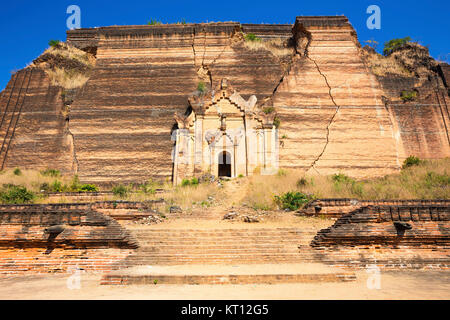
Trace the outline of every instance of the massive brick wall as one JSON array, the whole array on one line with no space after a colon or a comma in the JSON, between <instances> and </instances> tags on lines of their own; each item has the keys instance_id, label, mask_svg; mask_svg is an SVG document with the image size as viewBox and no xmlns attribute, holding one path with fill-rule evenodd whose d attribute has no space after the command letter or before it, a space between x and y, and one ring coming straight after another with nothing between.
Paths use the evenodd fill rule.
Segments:
<instances>
[{"instance_id":1,"label":"massive brick wall","mask_svg":"<svg viewBox=\"0 0 450 320\"><path fill-rule=\"evenodd\" d=\"M401 103L398 99L387 104L383 97L398 96L400 90L417 86L417 80L412 78L375 77L362 61L355 31L344 16L332 17L298 17L294 25L268 25L224 23L146 26L116 26L68 31L67 40L73 45L96 54L97 62L91 77L76 95L68 121L62 116L60 89L51 86L43 70L27 69L16 74L2 93L0 110L6 119L0 130L5 142L0 158L5 167L53 167L66 172L78 172L81 181L94 183L143 181L149 178L167 179L172 176L171 133L174 127L173 112L185 112L188 106L187 97L195 91L199 80L215 87L225 77L246 98L255 93L259 101L271 97L281 122L280 166L307 170L326 174L341 171L356 177L380 176L398 170L404 158L412 154L425 158L438 158L450 155L449 132L448 94L445 88L448 71L445 65L441 66L442 84L421 86L420 101ZM297 52L283 56L275 54L267 48L251 49L245 45L241 32L254 34L265 40L281 38L291 45L308 35L306 48L297 43ZM16 98L23 110L11 112Z\"/></svg>"},{"instance_id":2,"label":"massive brick wall","mask_svg":"<svg viewBox=\"0 0 450 320\"><path fill-rule=\"evenodd\" d=\"M270 96L282 76L281 62L267 51L263 50L257 52L247 49L242 42L236 44L235 37L240 27L237 23L159 26L150 27L144 26L112 28L99 28L98 35L97 63L93 75L80 92L71 110L70 129L73 134L80 180L100 183L107 181L142 181L149 177L158 178L171 177L172 171L171 153L172 149L171 133L174 123L173 112L184 112L188 106L187 97L195 91L200 80L206 80L208 85L215 87L222 78L228 78L235 88L247 97L255 93L259 99ZM210 72L206 79L201 75Z\"/></svg>"},{"instance_id":3,"label":"massive brick wall","mask_svg":"<svg viewBox=\"0 0 450 320\"><path fill-rule=\"evenodd\" d=\"M36 68L27 68L14 74L1 96L0 103L1 124L0 129L0 141L1 145L0 164L2 168L26 167L35 169L51 167L64 172L72 172L73 161L71 143L71 137L68 133L65 117L62 113L61 89L51 85L45 72Z\"/></svg>"},{"instance_id":4,"label":"massive brick wall","mask_svg":"<svg viewBox=\"0 0 450 320\"><path fill-rule=\"evenodd\" d=\"M448 246L450 242L450 218L448 205L410 205L388 206L367 206L353 211L340 217L333 226L320 231L310 244L316 251L316 259L329 264L342 266L365 267L376 265L385 268L396 267L411 268L441 268L448 269L450 262L448 255Z\"/></svg>"},{"instance_id":5,"label":"massive brick wall","mask_svg":"<svg viewBox=\"0 0 450 320\"><path fill-rule=\"evenodd\" d=\"M136 241L131 234L112 218L94 210L92 204L49 204L45 205L0 205L0 274L9 274L25 272L29 273L74 272L76 268L88 271L107 271L119 265L121 260L127 257L138 246ZM55 228L61 229L54 233L50 232ZM106 204L96 204L101 207Z\"/></svg>"},{"instance_id":6,"label":"massive brick wall","mask_svg":"<svg viewBox=\"0 0 450 320\"><path fill-rule=\"evenodd\" d=\"M294 29L294 33L304 32L294 36L308 42L304 48L306 52L299 52L288 75L284 79L274 96L274 103L281 117L280 137L285 136L280 151L280 166L285 167L308 169L326 174L342 171L354 176L369 176L386 174L395 171L399 165L390 117L382 101L383 93L375 77L365 66L359 54L355 31L345 17L298 17Z\"/></svg>"},{"instance_id":7,"label":"massive brick wall","mask_svg":"<svg viewBox=\"0 0 450 320\"><path fill-rule=\"evenodd\" d=\"M448 106L450 102L447 91L445 88L445 78L443 73L441 78L436 76L431 79L424 81L416 77L399 77L395 76L383 77L377 77L387 98L386 107L390 112L394 130L394 136L396 140L398 156L402 160L411 155L417 156L421 158L435 159L449 156L450 152L450 117ZM399 99L400 93L405 90L406 91L416 90L418 97L414 101L408 102L404 102Z\"/></svg>"}]
</instances>

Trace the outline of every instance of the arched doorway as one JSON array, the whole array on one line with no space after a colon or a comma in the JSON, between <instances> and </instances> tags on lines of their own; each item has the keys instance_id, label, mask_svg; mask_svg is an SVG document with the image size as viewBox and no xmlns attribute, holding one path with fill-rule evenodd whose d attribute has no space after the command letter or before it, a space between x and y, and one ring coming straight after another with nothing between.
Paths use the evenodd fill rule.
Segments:
<instances>
[{"instance_id":1,"label":"arched doorway","mask_svg":"<svg viewBox=\"0 0 450 320\"><path fill-rule=\"evenodd\" d=\"M231 177L231 157L229 153L225 151L219 153L218 166L218 176L221 177L219 176Z\"/></svg>"}]
</instances>

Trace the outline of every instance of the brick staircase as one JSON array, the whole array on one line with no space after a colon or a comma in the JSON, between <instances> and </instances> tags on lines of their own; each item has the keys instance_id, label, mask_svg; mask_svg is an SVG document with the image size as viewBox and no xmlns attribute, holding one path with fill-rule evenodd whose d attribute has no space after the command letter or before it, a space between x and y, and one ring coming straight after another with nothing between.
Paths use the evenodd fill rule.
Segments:
<instances>
[{"instance_id":1,"label":"brick staircase","mask_svg":"<svg viewBox=\"0 0 450 320\"><path fill-rule=\"evenodd\" d=\"M173 284L226 284L302 282L339 281L355 280L354 273L344 272L322 265L322 269L314 267L314 252L309 248L309 243L318 230L301 230L293 228L203 229L141 229L133 230L134 237L138 240L140 247L132 254L125 259L122 265L125 268L103 275L102 284L144 284L151 283L156 279L158 283Z\"/></svg>"}]
</instances>

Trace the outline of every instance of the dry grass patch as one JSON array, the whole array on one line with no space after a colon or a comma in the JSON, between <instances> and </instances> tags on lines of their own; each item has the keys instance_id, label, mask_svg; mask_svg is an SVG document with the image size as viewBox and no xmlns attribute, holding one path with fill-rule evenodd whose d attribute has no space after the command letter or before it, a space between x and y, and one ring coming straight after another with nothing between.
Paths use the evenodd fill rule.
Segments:
<instances>
[{"instance_id":1,"label":"dry grass patch","mask_svg":"<svg viewBox=\"0 0 450 320\"><path fill-rule=\"evenodd\" d=\"M59 44L52 46L45 50L41 56L34 60L31 66L43 69L48 75L52 85L60 86L66 89L71 89L78 88L85 84L89 78L92 70L94 68L96 60L93 55L83 51L64 43L60 42Z\"/></svg>"},{"instance_id":2,"label":"dry grass patch","mask_svg":"<svg viewBox=\"0 0 450 320\"><path fill-rule=\"evenodd\" d=\"M369 52L363 49L361 51L363 57L367 64L375 75L380 76L385 76L391 74L407 77L413 76L413 74L406 69L395 57L391 55L386 57L382 55L375 52Z\"/></svg>"},{"instance_id":3,"label":"dry grass patch","mask_svg":"<svg viewBox=\"0 0 450 320\"><path fill-rule=\"evenodd\" d=\"M303 171L297 170L288 170L280 169L277 175L264 175L256 174L247 178L248 182L246 186L245 195L242 202L246 205L251 207L256 210L275 210L277 207L274 201L274 196L298 189L297 188L297 183L300 178L303 177Z\"/></svg>"},{"instance_id":4,"label":"dry grass patch","mask_svg":"<svg viewBox=\"0 0 450 320\"><path fill-rule=\"evenodd\" d=\"M419 165L415 165L401 170L400 173L388 175L384 177L364 180L359 180L353 179L344 175L306 177L306 184L297 188L300 192L311 193L320 198L354 198L366 200L397 199L450 199L450 158L446 158L439 160L423 160Z\"/></svg>"},{"instance_id":5,"label":"dry grass patch","mask_svg":"<svg viewBox=\"0 0 450 320\"><path fill-rule=\"evenodd\" d=\"M89 75L84 74L76 72L71 72L64 69L56 67L55 69L46 70L46 72L49 77L51 84L55 86L60 86L66 89L71 89L78 88L84 85L87 81L89 79Z\"/></svg>"},{"instance_id":6,"label":"dry grass patch","mask_svg":"<svg viewBox=\"0 0 450 320\"><path fill-rule=\"evenodd\" d=\"M45 183L50 185L57 181L61 182L63 184L70 184L72 177L64 176L55 177L42 175L40 171L34 170L20 170L20 174L13 173L18 169L8 169L10 170L0 171L0 185L6 185L10 184L24 186L29 190L36 193L40 193L40 187Z\"/></svg>"},{"instance_id":7,"label":"dry grass patch","mask_svg":"<svg viewBox=\"0 0 450 320\"><path fill-rule=\"evenodd\" d=\"M279 196L291 191L311 195L316 198L354 198L364 200L399 199L450 199L450 157L439 160L422 160L419 164L403 169L398 173L379 178L360 180L349 177L341 173L326 176L314 175L305 176L303 171L289 170L280 170L279 174L271 176L261 175L255 175L247 178L248 182L245 187L245 196L241 203L256 210L274 210L278 207L274 200L275 195Z\"/></svg>"},{"instance_id":8,"label":"dry grass patch","mask_svg":"<svg viewBox=\"0 0 450 320\"><path fill-rule=\"evenodd\" d=\"M283 57L288 56L294 54L294 48L287 45L287 41L280 38L268 40L252 41L245 41L244 43L245 47L253 51L261 50L268 50L274 55L278 57Z\"/></svg>"},{"instance_id":9,"label":"dry grass patch","mask_svg":"<svg viewBox=\"0 0 450 320\"><path fill-rule=\"evenodd\" d=\"M216 184L212 183L202 183L196 185L178 186L174 187L170 190L167 191L164 197L168 204L173 204L178 205L184 210L191 209L195 203L200 203L204 201L208 201L208 197L215 196L219 192L219 188Z\"/></svg>"}]
</instances>

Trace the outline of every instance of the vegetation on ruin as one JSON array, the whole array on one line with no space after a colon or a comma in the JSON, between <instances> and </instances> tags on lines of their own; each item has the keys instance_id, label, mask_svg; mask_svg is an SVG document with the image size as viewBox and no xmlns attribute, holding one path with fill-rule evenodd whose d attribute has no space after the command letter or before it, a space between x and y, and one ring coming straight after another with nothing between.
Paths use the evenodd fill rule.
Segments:
<instances>
[{"instance_id":1,"label":"vegetation on ruin","mask_svg":"<svg viewBox=\"0 0 450 320\"><path fill-rule=\"evenodd\" d=\"M246 41L250 41L252 42L259 41L257 42L261 41L261 38L257 37L255 34L251 33L248 33L244 35L245 42Z\"/></svg>"},{"instance_id":2,"label":"vegetation on ruin","mask_svg":"<svg viewBox=\"0 0 450 320\"><path fill-rule=\"evenodd\" d=\"M47 170L43 170L39 172L44 176L55 177L59 177L61 174L59 170L53 169L45 169Z\"/></svg>"},{"instance_id":3,"label":"vegetation on ruin","mask_svg":"<svg viewBox=\"0 0 450 320\"><path fill-rule=\"evenodd\" d=\"M265 114L270 114L274 112L275 110L275 108L271 106L266 106L268 107L265 107L262 109Z\"/></svg>"},{"instance_id":4,"label":"vegetation on ruin","mask_svg":"<svg viewBox=\"0 0 450 320\"><path fill-rule=\"evenodd\" d=\"M31 203L35 197L34 193L29 191L26 187L14 185L15 184L4 184L0 190L0 199L1 203L8 204L14 204Z\"/></svg>"},{"instance_id":5,"label":"vegetation on ruin","mask_svg":"<svg viewBox=\"0 0 450 320\"><path fill-rule=\"evenodd\" d=\"M112 190L113 194L121 198L125 198L129 191L127 187L123 185L116 185L118 186L113 186Z\"/></svg>"},{"instance_id":6,"label":"vegetation on ruin","mask_svg":"<svg viewBox=\"0 0 450 320\"><path fill-rule=\"evenodd\" d=\"M280 127L281 123L280 119L277 117L275 117L273 121L273 123L277 129Z\"/></svg>"},{"instance_id":7,"label":"vegetation on ruin","mask_svg":"<svg viewBox=\"0 0 450 320\"><path fill-rule=\"evenodd\" d=\"M202 81L200 81L197 86L197 91L201 94L205 93L206 91L206 84Z\"/></svg>"},{"instance_id":8,"label":"vegetation on ruin","mask_svg":"<svg viewBox=\"0 0 450 320\"><path fill-rule=\"evenodd\" d=\"M152 18L151 20L147 22L147 25L161 25L162 23L162 22Z\"/></svg>"},{"instance_id":9,"label":"vegetation on ruin","mask_svg":"<svg viewBox=\"0 0 450 320\"><path fill-rule=\"evenodd\" d=\"M407 77L411 76L413 74L406 68L400 62L396 57L391 55L387 56L384 56L378 53L374 50L368 50L362 49L361 53L364 60L373 73L378 76L386 76L391 74L396 75Z\"/></svg>"},{"instance_id":10,"label":"vegetation on ruin","mask_svg":"<svg viewBox=\"0 0 450 320\"><path fill-rule=\"evenodd\" d=\"M280 195L275 195L274 198L275 203L277 203L280 208L286 210L293 211L297 210L310 201L314 198L310 195L305 194L298 191L290 191Z\"/></svg>"},{"instance_id":11,"label":"vegetation on ruin","mask_svg":"<svg viewBox=\"0 0 450 320\"><path fill-rule=\"evenodd\" d=\"M404 102L413 101L417 96L417 91L411 90L412 91L402 90L401 93L400 97Z\"/></svg>"},{"instance_id":12,"label":"vegetation on ruin","mask_svg":"<svg viewBox=\"0 0 450 320\"><path fill-rule=\"evenodd\" d=\"M387 56L389 55L396 50L402 47L411 41L411 39L408 35L408 37L402 38L398 38L392 39L386 42L385 41L383 52L384 55Z\"/></svg>"},{"instance_id":13,"label":"vegetation on ruin","mask_svg":"<svg viewBox=\"0 0 450 320\"><path fill-rule=\"evenodd\" d=\"M31 66L41 68L47 73L52 85L59 86L65 89L71 89L78 88L85 84L89 78L92 70L95 65L95 58L93 55L57 40L51 40L49 43L50 47L40 56L34 60Z\"/></svg>"},{"instance_id":14,"label":"vegetation on ruin","mask_svg":"<svg viewBox=\"0 0 450 320\"><path fill-rule=\"evenodd\" d=\"M250 208L264 211L281 209L296 210L295 208L314 198L352 198L368 200L393 199L450 199L450 158L438 160L423 160L410 155L404 162L400 172L382 177L369 179L357 179L342 173L337 173L330 175L305 175L303 170L281 169L274 175L261 175L257 169L253 176L246 177L242 176L235 181L238 186L235 198L226 196L222 201L227 201ZM160 182L150 180L143 184L118 185L112 188L113 194L104 200L125 199L131 201L143 201L164 198L168 206L177 205L184 210L191 210L194 206L209 207L221 204L214 199L220 199L231 182L223 181L219 184L215 182L200 182L197 178L186 179L180 186L173 186L170 181ZM53 175L46 172L54 172L58 170L48 169L43 171L29 170L22 170L22 175L15 175L12 169L0 172L0 183L1 189L0 202L6 203L47 202L46 194L50 192L87 192L100 190L97 186L88 184L81 184L77 176ZM160 189L164 193L155 193Z\"/></svg>"},{"instance_id":15,"label":"vegetation on ruin","mask_svg":"<svg viewBox=\"0 0 450 320\"><path fill-rule=\"evenodd\" d=\"M246 48L253 51L262 50L267 50L271 52L275 56L281 58L290 56L295 53L294 48L289 42L289 41L284 39L278 38L268 40L264 40L256 38L260 40L247 40L246 37L250 34L244 35L244 40L245 38L244 44Z\"/></svg>"},{"instance_id":16,"label":"vegetation on ruin","mask_svg":"<svg viewBox=\"0 0 450 320\"><path fill-rule=\"evenodd\" d=\"M51 47L56 47L60 45L60 41L58 40L49 40L48 45Z\"/></svg>"},{"instance_id":17,"label":"vegetation on ruin","mask_svg":"<svg viewBox=\"0 0 450 320\"><path fill-rule=\"evenodd\" d=\"M281 197L289 192L298 192L316 198L353 198L365 200L396 199L450 199L450 158L438 160L413 160L417 157L410 157L404 161L403 169L398 173L371 179L356 179L342 173L338 173L331 175L305 175L303 171L286 169L286 174L280 175L254 175L247 178L248 182L242 203L256 210L276 210L279 206L279 202L273 200L276 196Z\"/></svg>"},{"instance_id":18,"label":"vegetation on ruin","mask_svg":"<svg viewBox=\"0 0 450 320\"><path fill-rule=\"evenodd\" d=\"M410 156L404 160L402 167L402 169L406 169L407 168L418 165L422 162L418 157L414 156Z\"/></svg>"}]
</instances>

